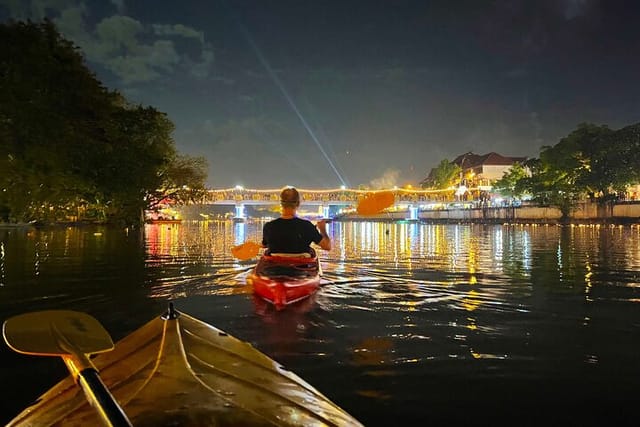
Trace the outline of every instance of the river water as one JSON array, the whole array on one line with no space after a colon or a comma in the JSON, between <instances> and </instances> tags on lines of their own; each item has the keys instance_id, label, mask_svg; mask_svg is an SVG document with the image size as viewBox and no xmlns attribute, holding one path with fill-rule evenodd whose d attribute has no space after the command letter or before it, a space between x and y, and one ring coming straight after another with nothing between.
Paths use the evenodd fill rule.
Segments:
<instances>
[{"instance_id":1,"label":"river water","mask_svg":"<svg viewBox=\"0 0 640 427\"><path fill-rule=\"evenodd\" d=\"M640 400L640 226L440 225L402 222L334 222L328 227L335 248L322 254L323 286L314 298L279 312L254 298L245 278L254 261L238 262L231 257L230 247L241 242L260 239L262 221L245 223L192 221L176 225L146 225L144 233L101 227L34 229L0 229L0 320L32 310L65 309L85 311L99 319L116 341L163 312L170 300L177 308L246 341L295 372L367 426L438 425L638 425L637 410ZM67 373L60 359L18 355L2 344L0 349L1 423L5 423Z\"/></svg>"}]
</instances>

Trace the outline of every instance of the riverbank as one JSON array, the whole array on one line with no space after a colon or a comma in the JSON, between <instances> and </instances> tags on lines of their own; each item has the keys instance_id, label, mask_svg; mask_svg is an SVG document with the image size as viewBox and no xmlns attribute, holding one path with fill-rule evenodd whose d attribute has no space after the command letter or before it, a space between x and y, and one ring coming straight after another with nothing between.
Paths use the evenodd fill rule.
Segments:
<instances>
[{"instance_id":1,"label":"riverbank","mask_svg":"<svg viewBox=\"0 0 640 427\"><path fill-rule=\"evenodd\" d=\"M561 211L557 207L528 205L499 207L482 206L476 207L459 207L448 209L427 209L417 211L416 217L412 219L409 209L381 213L371 216L366 216L354 214L347 214L335 217L333 221L375 221L379 222L418 221L426 223L458 224L463 223L494 224L512 223L517 224L640 224L640 202L634 201L603 205L587 202L577 204L567 218L563 218ZM51 224L29 223L0 223L0 229L11 229L78 226L95 225L110 225L105 223L87 222L61 222ZM188 205L183 213L185 218L191 218L196 221L202 220L203 214L197 211L187 213ZM179 223L176 219L161 223Z\"/></svg>"},{"instance_id":2,"label":"riverbank","mask_svg":"<svg viewBox=\"0 0 640 427\"><path fill-rule=\"evenodd\" d=\"M0 222L0 229L16 229L29 228L33 228L36 226L32 223L6 223Z\"/></svg>"},{"instance_id":3,"label":"riverbank","mask_svg":"<svg viewBox=\"0 0 640 427\"><path fill-rule=\"evenodd\" d=\"M419 211L415 220L428 223L476 223L499 224L505 223L540 224L629 224L640 223L640 202L625 202L614 204L602 205L586 202L577 204L568 217L564 219L559 208L548 206L534 206L478 207ZM409 210L404 211L387 212L372 216L363 216L355 214L346 215L337 220L374 221L388 221L409 220Z\"/></svg>"}]
</instances>

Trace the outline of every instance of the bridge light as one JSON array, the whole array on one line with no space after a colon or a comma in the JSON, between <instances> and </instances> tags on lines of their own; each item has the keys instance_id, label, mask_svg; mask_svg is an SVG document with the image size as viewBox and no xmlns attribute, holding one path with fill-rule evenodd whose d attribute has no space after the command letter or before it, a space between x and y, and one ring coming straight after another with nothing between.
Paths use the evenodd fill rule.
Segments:
<instances>
[{"instance_id":1,"label":"bridge light","mask_svg":"<svg viewBox=\"0 0 640 427\"><path fill-rule=\"evenodd\" d=\"M236 185L235 188L237 190L244 190L243 186L239 185Z\"/></svg>"},{"instance_id":2,"label":"bridge light","mask_svg":"<svg viewBox=\"0 0 640 427\"><path fill-rule=\"evenodd\" d=\"M341 185L340 188L341 190L345 190L346 188L346 186L345 185Z\"/></svg>"}]
</instances>

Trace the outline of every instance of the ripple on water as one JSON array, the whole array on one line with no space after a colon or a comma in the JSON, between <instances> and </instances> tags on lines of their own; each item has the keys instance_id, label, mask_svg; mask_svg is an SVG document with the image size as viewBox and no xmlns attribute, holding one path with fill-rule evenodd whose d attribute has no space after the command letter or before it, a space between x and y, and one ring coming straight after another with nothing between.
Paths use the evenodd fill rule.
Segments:
<instances>
[{"instance_id":1,"label":"ripple on water","mask_svg":"<svg viewBox=\"0 0 640 427\"><path fill-rule=\"evenodd\" d=\"M637 380L640 376L637 348L640 332L638 309L640 282L640 228L434 225L424 224L331 223L334 250L322 254L324 274L320 291L314 297L281 311L254 297L245 277L255 261L238 262L230 257L230 247L243 241L259 239L260 222L237 226L231 223L185 224L176 227L148 229L144 248L121 233L89 233L63 230L20 237L5 236L0 306L5 316L26 310L62 307L94 312L118 338L153 317L166 299L180 299L178 307L247 341L292 370L371 426L392 412L394 418L384 425L413 425L409 420L422 417L426 408L440 420L456 419L460 407L476 407L479 424L485 424L485 413L503 414L504 402L517 403L529 417L545 402L565 411L577 425L592 417L572 410L587 402L629 402L629 408L637 406ZM8 411L15 414L43 390L40 386ZM5 377L14 379L13 365L6 364ZM20 372L21 384L29 384L38 378L22 379L30 372ZM573 398L575 408L561 406Z\"/></svg>"}]
</instances>

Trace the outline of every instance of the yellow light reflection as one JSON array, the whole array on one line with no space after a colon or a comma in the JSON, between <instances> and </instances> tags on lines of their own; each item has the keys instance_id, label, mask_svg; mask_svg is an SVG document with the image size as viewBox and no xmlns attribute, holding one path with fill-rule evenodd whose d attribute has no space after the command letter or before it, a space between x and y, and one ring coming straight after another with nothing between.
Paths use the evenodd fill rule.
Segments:
<instances>
[{"instance_id":1,"label":"yellow light reflection","mask_svg":"<svg viewBox=\"0 0 640 427\"><path fill-rule=\"evenodd\" d=\"M477 309L481 304L481 302L478 297L478 292L474 290L470 290L465 298L462 299L462 304L464 308L468 311L473 311Z\"/></svg>"},{"instance_id":2,"label":"yellow light reflection","mask_svg":"<svg viewBox=\"0 0 640 427\"><path fill-rule=\"evenodd\" d=\"M588 256L587 257L586 261L585 259L585 264L586 272L584 280L585 280L585 299L588 301L592 301L591 296L592 287L592 283L591 278L593 274L592 268Z\"/></svg>"},{"instance_id":3,"label":"yellow light reflection","mask_svg":"<svg viewBox=\"0 0 640 427\"><path fill-rule=\"evenodd\" d=\"M393 349L393 340L387 337L370 337L361 341L353 353L353 361L356 366L376 366L389 364L391 360L390 356L391 356Z\"/></svg>"}]
</instances>

